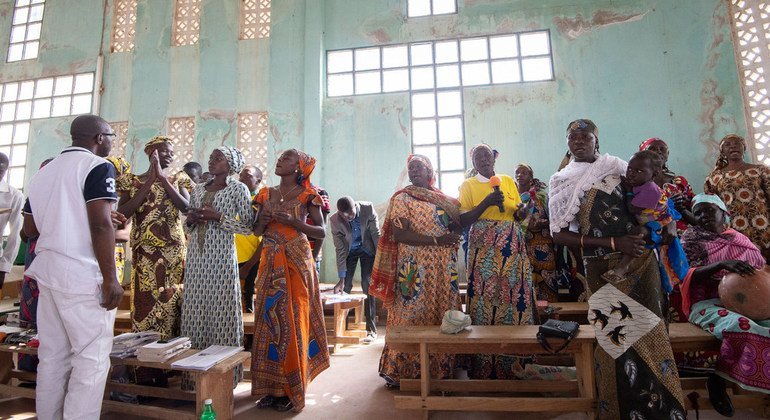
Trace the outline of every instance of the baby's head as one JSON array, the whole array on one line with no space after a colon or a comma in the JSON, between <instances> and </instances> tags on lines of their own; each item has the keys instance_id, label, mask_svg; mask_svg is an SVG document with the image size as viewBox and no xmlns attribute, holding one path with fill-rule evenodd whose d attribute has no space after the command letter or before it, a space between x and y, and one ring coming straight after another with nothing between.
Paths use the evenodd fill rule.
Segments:
<instances>
[{"instance_id":1,"label":"baby's head","mask_svg":"<svg viewBox=\"0 0 770 420\"><path fill-rule=\"evenodd\" d=\"M639 186L653 180L663 169L663 161L659 154L648 150L636 152L628 162L626 177L630 185L633 187Z\"/></svg>"}]
</instances>

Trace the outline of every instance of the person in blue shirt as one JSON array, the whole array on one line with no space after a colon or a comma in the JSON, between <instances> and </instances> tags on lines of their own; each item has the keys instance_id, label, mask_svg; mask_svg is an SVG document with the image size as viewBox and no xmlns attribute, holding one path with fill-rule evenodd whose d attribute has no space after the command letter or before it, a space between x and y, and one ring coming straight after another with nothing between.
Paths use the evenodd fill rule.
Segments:
<instances>
[{"instance_id":1,"label":"person in blue shirt","mask_svg":"<svg viewBox=\"0 0 770 420\"><path fill-rule=\"evenodd\" d=\"M368 344L375 340L377 332L376 325L376 306L375 299L368 295L368 291L378 242L380 234L377 214L371 202L356 201L348 195L337 200L337 212L330 217L331 230L335 246L339 281L334 288L334 293L350 293L352 289L352 279L359 261L361 265L361 283L363 292L367 297L364 310L367 328L367 336L363 341Z\"/></svg>"}]
</instances>

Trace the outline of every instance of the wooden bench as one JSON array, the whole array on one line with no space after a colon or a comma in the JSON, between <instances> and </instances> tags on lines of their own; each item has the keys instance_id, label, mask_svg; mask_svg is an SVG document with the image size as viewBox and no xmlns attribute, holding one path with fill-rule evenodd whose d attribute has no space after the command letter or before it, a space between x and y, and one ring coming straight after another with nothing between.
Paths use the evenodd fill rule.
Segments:
<instances>
[{"instance_id":1,"label":"wooden bench","mask_svg":"<svg viewBox=\"0 0 770 420\"><path fill-rule=\"evenodd\" d=\"M695 325L690 323L671 323L669 327L669 335L673 352L703 351L719 351L721 344L714 336ZM770 413L770 396L763 393L748 391L727 380L728 389L735 409L753 409L760 415L767 417ZM701 409L713 409L706 390L706 377L701 378L681 378L682 387L685 395L694 390L699 392L698 404ZM685 403L688 410L693 409L691 402L686 398Z\"/></svg>"},{"instance_id":2,"label":"wooden bench","mask_svg":"<svg viewBox=\"0 0 770 420\"><path fill-rule=\"evenodd\" d=\"M108 380L105 389L105 399L102 406L103 410L161 419L199 419L204 407L205 399L211 398L218 418L230 420L233 416L233 381L234 369L250 357L249 352L240 352L222 361L206 371L171 368L171 363L182 358L195 354L199 350L188 350L166 362L161 363L141 362L135 358L111 358L112 367L120 365L133 366L192 372L196 382L196 392L189 392L178 389L153 387L112 382ZM0 345L0 395L35 399L35 389L20 387L14 381L36 381L36 374L14 369L13 354L37 354L37 349L12 345ZM159 398L195 402L195 411L184 407L176 408L168 408L142 404L142 405L109 400L110 391L122 392Z\"/></svg>"},{"instance_id":3,"label":"wooden bench","mask_svg":"<svg viewBox=\"0 0 770 420\"><path fill-rule=\"evenodd\" d=\"M563 412L586 412L593 419L596 408L596 392L594 374L594 351L595 336L593 326L581 325L578 335L560 354L573 354L578 378L574 381L511 380L439 380L430 378L428 355L432 353L471 354L548 354L536 340L538 326L472 326L470 330L461 332L455 335L442 334L437 326L410 326L389 328L386 335L386 342L390 348L397 351L419 353L421 366L420 380L401 379L401 391L420 391L420 396L398 395L394 397L396 408L422 410L426 419L431 410L470 411ZM535 393L552 392L576 395L564 397L535 397L467 396L440 396L431 394L437 391L464 392L502 392Z\"/></svg>"},{"instance_id":4,"label":"wooden bench","mask_svg":"<svg viewBox=\"0 0 770 420\"><path fill-rule=\"evenodd\" d=\"M333 316L329 317L325 317L325 325L327 332L327 343L332 354L344 345L355 345L360 344L362 339L366 336L366 327L364 315L364 295L358 296L354 294L354 299L346 302L334 302L328 305L333 307ZM255 314L251 313L243 313L244 330L246 334L253 334L255 318ZM354 310L354 321L351 323L346 323L350 310Z\"/></svg>"}]
</instances>

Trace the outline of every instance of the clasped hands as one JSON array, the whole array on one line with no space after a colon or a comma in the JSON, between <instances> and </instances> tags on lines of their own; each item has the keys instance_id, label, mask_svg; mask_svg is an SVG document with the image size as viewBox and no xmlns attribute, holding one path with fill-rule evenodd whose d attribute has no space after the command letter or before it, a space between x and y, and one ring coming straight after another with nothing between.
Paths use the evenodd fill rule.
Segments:
<instances>
[{"instance_id":1,"label":"clasped hands","mask_svg":"<svg viewBox=\"0 0 770 420\"><path fill-rule=\"evenodd\" d=\"M198 208L189 208L186 214L187 218L187 223L191 225L202 223L209 221L218 221L222 219L222 214L214 209L211 205L205 203L202 207Z\"/></svg>"}]
</instances>

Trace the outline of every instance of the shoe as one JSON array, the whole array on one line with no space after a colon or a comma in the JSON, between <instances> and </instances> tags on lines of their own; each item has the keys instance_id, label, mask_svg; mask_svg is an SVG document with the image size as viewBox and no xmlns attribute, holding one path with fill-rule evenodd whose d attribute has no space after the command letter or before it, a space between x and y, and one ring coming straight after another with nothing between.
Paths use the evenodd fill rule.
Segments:
<instances>
[{"instance_id":1,"label":"shoe","mask_svg":"<svg viewBox=\"0 0 770 420\"><path fill-rule=\"evenodd\" d=\"M376 341L377 335L376 333L370 332L369 332L365 338L363 338L362 342L365 344L370 344Z\"/></svg>"},{"instance_id":2,"label":"shoe","mask_svg":"<svg viewBox=\"0 0 770 420\"><path fill-rule=\"evenodd\" d=\"M281 412L285 412L290 410L294 407L292 401L287 397L280 397L275 399L272 406L276 411Z\"/></svg>"},{"instance_id":3,"label":"shoe","mask_svg":"<svg viewBox=\"0 0 770 420\"><path fill-rule=\"evenodd\" d=\"M270 395L262 397L257 403L256 406L260 409L264 409L272 407L276 399L276 398Z\"/></svg>"},{"instance_id":4,"label":"shoe","mask_svg":"<svg viewBox=\"0 0 770 420\"><path fill-rule=\"evenodd\" d=\"M734 414L734 408L730 398L726 391L726 387L725 380L716 374L710 374L707 380L707 388L709 395L709 399L715 411L726 417L732 417Z\"/></svg>"}]
</instances>

